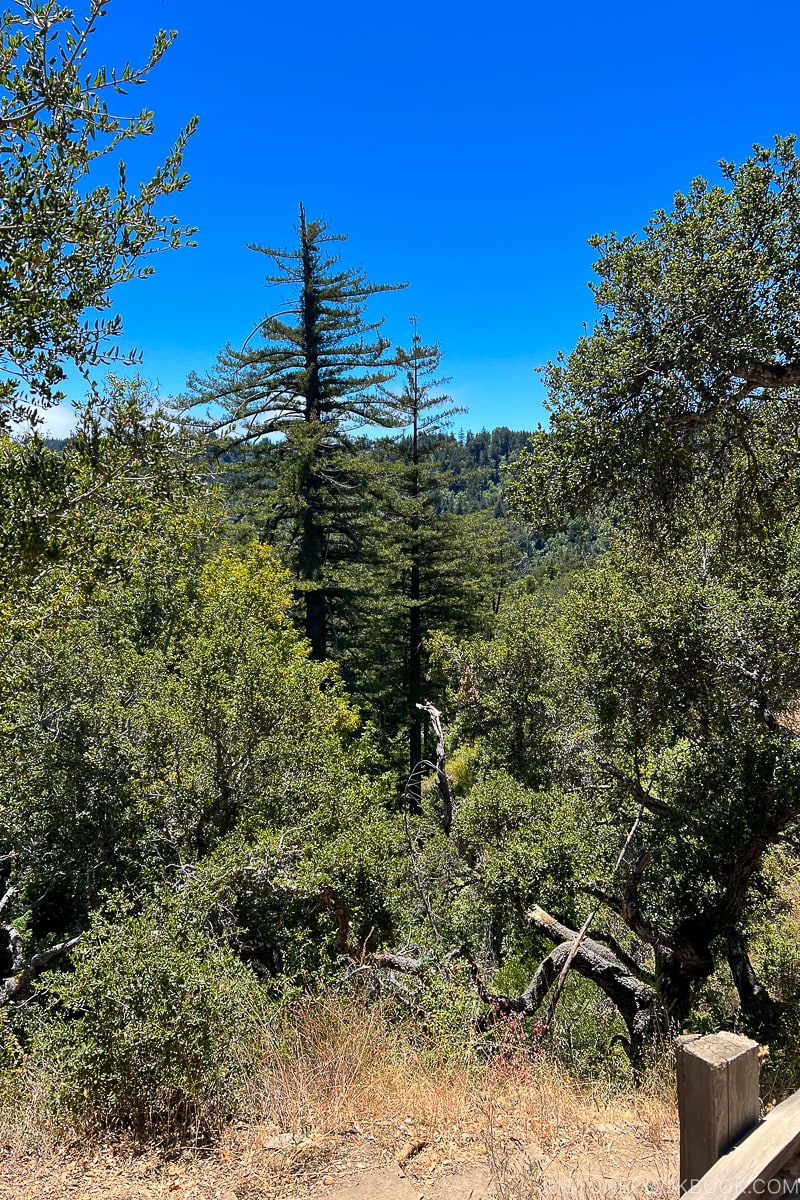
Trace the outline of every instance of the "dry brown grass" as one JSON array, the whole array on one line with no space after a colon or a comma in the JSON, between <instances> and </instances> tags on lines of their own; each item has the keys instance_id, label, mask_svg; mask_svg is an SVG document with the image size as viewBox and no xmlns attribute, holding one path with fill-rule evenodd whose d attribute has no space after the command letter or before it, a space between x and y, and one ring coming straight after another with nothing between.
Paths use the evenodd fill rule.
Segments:
<instances>
[{"instance_id":1,"label":"dry brown grass","mask_svg":"<svg viewBox=\"0 0 800 1200\"><path fill-rule=\"evenodd\" d=\"M675 1102L670 1070L659 1069L636 1092L582 1084L570 1077L539 1048L518 1042L513 1026L509 1041L490 1059L466 1044L461 1055L443 1058L420 1046L416 1032L390 1022L381 1010L325 997L299 1004L273 1032L254 1106L256 1123L262 1127L295 1135L311 1147L328 1149L347 1141L395 1160L408 1151L418 1173L488 1159L497 1195L517 1198L521 1186L529 1188L557 1177L578 1184L578 1177L601 1162L640 1177L643 1163L650 1163L653 1180L672 1188L677 1144Z\"/></svg>"},{"instance_id":2,"label":"dry brown grass","mask_svg":"<svg viewBox=\"0 0 800 1200\"><path fill-rule=\"evenodd\" d=\"M324 1193L335 1197L348 1181L362 1180L361 1195L394 1197L379 1181L387 1176L420 1182L419 1194L436 1180L464 1181L464 1196L475 1190L475 1172L483 1172L488 1193L504 1200L534 1200L561 1195L583 1200L617 1196L659 1196L676 1189L677 1145L674 1097L662 1074L636 1092L579 1084L537 1047L530 1049L514 1028L491 1060L466 1043L460 1053L441 1055L421 1040L417 1029L393 1023L382 1009L332 997L304 1001L283 1012L263 1034L262 1070L241 1112L213 1152L185 1152L178 1160L153 1151L134 1157L122 1142L88 1148L66 1138L30 1106L5 1117L0 1130L7 1165L0 1172L0 1197L14 1194L16 1164L26 1172L26 1195L43 1198L77 1193L49 1189L53 1179L82 1178L86 1197L227 1196L223 1181L238 1178L247 1197Z\"/></svg>"}]
</instances>

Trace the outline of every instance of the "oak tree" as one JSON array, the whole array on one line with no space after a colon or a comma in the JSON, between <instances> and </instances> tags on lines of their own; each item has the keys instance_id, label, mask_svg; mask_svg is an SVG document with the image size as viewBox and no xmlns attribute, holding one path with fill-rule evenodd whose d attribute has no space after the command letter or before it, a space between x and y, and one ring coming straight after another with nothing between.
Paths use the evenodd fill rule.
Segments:
<instances>
[{"instance_id":1,"label":"oak tree","mask_svg":"<svg viewBox=\"0 0 800 1200\"><path fill-rule=\"evenodd\" d=\"M551 416L549 431L540 431L530 453L523 457L516 487L517 500L534 522L555 524L590 507L624 506L624 521L645 527L649 537L663 530L721 518L729 535L754 530L798 504L798 429L796 415L800 377L800 167L793 136L755 150L743 164L721 163L722 182L713 185L695 178L686 194L676 193L672 212L658 210L640 234L595 236L590 242L599 252L593 289L599 314L595 326L567 357L551 362L545 370Z\"/></svg>"},{"instance_id":2,"label":"oak tree","mask_svg":"<svg viewBox=\"0 0 800 1200\"><path fill-rule=\"evenodd\" d=\"M537 674L486 673L504 654L473 655L462 673L466 703L497 768L541 792L539 836L555 837L578 813L584 832L559 857L572 864L559 904L577 923L597 904L596 926L608 936L616 919L635 937L640 966L650 956L651 984L666 1014L679 1025L687 1019L701 983L727 958L745 1019L762 1037L780 1016L751 964L750 936L765 908L770 848L794 844L798 828L798 603L796 517L800 486L797 410L800 380L799 161L791 137L755 151L742 165L722 164L723 184L695 180L670 213L657 212L641 235L598 237L597 324L569 356L549 365L551 424L521 459L514 486L517 505L533 522L556 525L594 511L613 516L618 532L614 549L553 612L539 607L511 622L504 658L518 663L525 628ZM524 868L518 901L536 900L531 869Z\"/></svg>"},{"instance_id":3,"label":"oak tree","mask_svg":"<svg viewBox=\"0 0 800 1200\"><path fill-rule=\"evenodd\" d=\"M118 283L151 273L148 256L165 247L185 244L193 231L159 210L161 199L181 190L188 180L181 167L183 150L196 122L190 121L152 177L137 188L129 187L122 153L126 143L153 133L153 114L146 109L129 116L118 114L119 98L144 82L176 35L159 31L147 60L140 68L126 64L119 70L90 62L91 41L112 0L91 0L84 18L54 0L23 0L0 15L0 426L35 416L35 409L61 400L66 364L72 363L85 373L98 363L134 361L110 343L122 332L119 315L86 319L87 310L105 314L112 308L111 289Z\"/></svg>"}]
</instances>

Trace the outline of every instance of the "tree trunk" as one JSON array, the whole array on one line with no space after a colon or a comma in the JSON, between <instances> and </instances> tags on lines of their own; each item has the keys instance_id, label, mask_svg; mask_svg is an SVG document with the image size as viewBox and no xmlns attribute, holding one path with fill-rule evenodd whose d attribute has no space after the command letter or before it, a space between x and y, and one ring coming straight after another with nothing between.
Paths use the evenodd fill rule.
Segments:
<instances>
[{"instance_id":1,"label":"tree trunk","mask_svg":"<svg viewBox=\"0 0 800 1200\"><path fill-rule=\"evenodd\" d=\"M409 659L408 704L411 717L409 744L410 773L408 794L410 811L415 815L421 811L422 758L422 721L418 705L423 698L422 687L422 641L421 574L419 534L419 414L420 396L417 357L413 364L413 407L410 492L412 511L410 523L410 556L411 568L409 586Z\"/></svg>"},{"instance_id":2,"label":"tree trunk","mask_svg":"<svg viewBox=\"0 0 800 1200\"><path fill-rule=\"evenodd\" d=\"M299 562L299 576L304 588L303 592L305 607L305 633L311 645L311 654L314 659L321 661L326 660L328 635L327 622L327 596L323 581L324 572L327 556L327 542L321 493L321 480L316 470L310 469L302 486L306 504L303 520Z\"/></svg>"},{"instance_id":3,"label":"tree trunk","mask_svg":"<svg viewBox=\"0 0 800 1200\"><path fill-rule=\"evenodd\" d=\"M309 241L304 208L300 203L300 226L303 281L301 308L306 381L304 420L314 439L312 456L301 489L306 505L303 517L302 542L300 556L301 578L305 584L315 585L305 592L305 629L313 658L321 661L327 658L327 598L321 582L327 556L327 540L321 492L322 484L318 469L320 465L320 450L316 436L323 414L323 398L319 367L320 316L313 251Z\"/></svg>"},{"instance_id":4,"label":"tree trunk","mask_svg":"<svg viewBox=\"0 0 800 1200\"><path fill-rule=\"evenodd\" d=\"M578 973L594 982L612 1001L624 1020L628 1033L623 1045L636 1075L641 1073L647 1048L666 1025L662 1006L655 990L632 973L624 962L608 947L585 935L575 951L571 965ZM528 922L549 940L559 943L541 963L527 989L517 998L491 996L486 998L499 1012L514 1012L527 1017L535 1015L573 952L578 933L563 925L537 905L526 914Z\"/></svg>"},{"instance_id":5,"label":"tree trunk","mask_svg":"<svg viewBox=\"0 0 800 1200\"><path fill-rule=\"evenodd\" d=\"M12 956L12 975L0 980L0 1007L16 1003L21 1003L28 999L32 991L37 976L42 968L54 959L74 948L80 942L80 936L73 937L30 956L26 954L23 938L17 928L10 924L0 923L0 928L7 937ZM18 893L17 888L11 886L0 900L0 913L4 910Z\"/></svg>"},{"instance_id":6,"label":"tree trunk","mask_svg":"<svg viewBox=\"0 0 800 1200\"><path fill-rule=\"evenodd\" d=\"M320 589L305 593L306 616L305 625L306 635L311 645L311 657L319 661L324 661L327 656L327 626L326 599L324 591Z\"/></svg>"},{"instance_id":7,"label":"tree trunk","mask_svg":"<svg viewBox=\"0 0 800 1200\"><path fill-rule=\"evenodd\" d=\"M660 997L671 1022L676 1027L682 1027L690 1012L693 986L698 978L704 978L713 971L713 959L711 965L711 970L699 976L689 972L684 962L677 956L657 943L654 948L656 966L655 971Z\"/></svg>"},{"instance_id":8,"label":"tree trunk","mask_svg":"<svg viewBox=\"0 0 800 1200\"><path fill-rule=\"evenodd\" d=\"M422 758L422 720L417 705L421 698L422 680L422 641L420 595L420 572L418 560L412 562L409 596L410 601L409 618L409 708L412 714L409 735L409 776L408 791L410 811L414 814L421 812Z\"/></svg>"},{"instance_id":9,"label":"tree trunk","mask_svg":"<svg viewBox=\"0 0 800 1200\"><path fill-rule=\"evenodd\" d=\"M435 759L435 767L438 784L443 803L442 826L445 834L449 837L456 814L454 802L446 769L446 749L444 733L440 712L429 700L417 705L418 709L427 713L431 722L436 740Z\"/></svg>"},{"instance_id":10,"label":"tree trunk","mask_svg":"<svg viewBox=\"0 0 800 1200\"><path fill-rule=\"evenodd\" d=\"M741 1011L748 1031L762 1040L769 1039L775 1019L775 1003L767 990L759 981L753 969L749 956L746 939L742 933L735 929L729 929L726 936L727 944L727 958L739 998Z\"/></svg>"}]
</instances>

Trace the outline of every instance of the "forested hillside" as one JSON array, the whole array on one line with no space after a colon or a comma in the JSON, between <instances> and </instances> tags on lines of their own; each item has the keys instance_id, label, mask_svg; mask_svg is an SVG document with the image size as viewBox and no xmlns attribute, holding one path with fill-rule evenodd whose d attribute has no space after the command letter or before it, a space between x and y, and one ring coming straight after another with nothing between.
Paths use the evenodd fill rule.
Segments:
<instances>
[{"instance_id":1,"label":"forested hillside","mask_svg":"<svg viewBox=\"0 0 800 1200\"><path fill-rule=\"evenodd\" d=\"M125 1130L142 1139L215 1138L264 1065L265 1030L332 995L403 1030L415 1054L494 1062L553 1060L579 1077L640 1084L675 1032L732 1024L772 1043L774 1090L797 1085L799 906L796 853L800 816L800 593L798 391L800 380L800 164L791 138L760 149L713 187L697 180L637 236L595 239L597 322L569 355L549 364L550 428L458 432L466 417L448 398L443 351L412 317L406 345L389 343L380 316L386 286L351 264L349 243L300 206L288 248L260 247L276 302L177 397L155 396L141 378L112 372L77 409L75 432L62 443L41 437L36 410L59 399L66 366L107 362L116 322L87 323L86 308L108 308L110 287L136 275L147 252L184 242L192 232L154 214L162 197L181 187L184 139L138 194L86 191L96 142L111 156L148 121L121 127L106 107L107 77L80 74L96 21L25 1L29 24L6 21L0 198L4 302L0 324L0 662L0 1074L9 1104L92 1133ZM112 94L144 78L151 64L119 75Z\"/></svg>"}]
</instances>

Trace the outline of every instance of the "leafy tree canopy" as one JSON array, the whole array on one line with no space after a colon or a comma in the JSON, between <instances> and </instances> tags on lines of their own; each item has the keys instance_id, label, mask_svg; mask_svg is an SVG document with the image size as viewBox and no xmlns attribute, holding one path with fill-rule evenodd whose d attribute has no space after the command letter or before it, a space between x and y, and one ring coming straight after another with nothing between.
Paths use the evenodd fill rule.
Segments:
<instances>
[{"instance_id":1,"label":"leafy tree canopy","mask_svg":"<svg viewBox=\"0 0 800 1200\"><path fill-rule=\"evenodd\" d=\"M90 0L88 12L82 19L54 0L21 0L0 16L0 365L0 424L34 415L33 405L47 405L61 400L65 361L84 370L109 360L133 361L108 343L122 331L118 315L89 322L83 317L88 308L104 313L111 308L110 289L117 283L151 273L146 257L162 247L183 245L193 231L181 226L177 217L156 212L160 199L183 188L188 179L181 169L182 152L196 122L190 121L161 166L136 190L129 189L121 152L125 143L153 132L153 114L146 109L130 117L118 115L118 97L143 82L171 44L175 34L159 31L147 62L139 68L127 64L119 70L89 66L90 42L112 0Z\"/></svg>"},{"instance_id":2,"label":"leafy tree canopy","mask_svg":"<svg viewBox=\"0 0 800 1200\"><path fill-rule=\"evenodd\" d=\"M652 954L659 994L677 1022L686 1020L697 983L708 977L727 951L745 1015L757 1022L767 1001L745 959L750 922L764 908L764 856L770 846L797 838L799 760L795 701L800 689L797 610L798 548L796 539L765 560L733 570L727 555L710 557L701 541L682 546L646 563L627 552L623 542L583 575L561 603L526 600L506 609L494 638L443 650L458 681L458 734L471 745L480 784L463 805L460 819L491 893L499 887L498 863L503 863L503 901L513 912L540 900L579 924L595 902L602 906L594 928L611 932L618 917ZM503 816L507 793L524 815Z\"/></svg>"},{"instance_id":3,"label":"leafy tree canopy","mask_svg":"<svg viewBox=\"0 0 800 1200\"><path fill-rule=\"evenodd\" d=\"M120 888L138 900L174 873L212 858L239 898L233 925L264 970L300 972L362 940L371 927L382 928L396 833L384 802L392 795L330 664L313 663L288 618L288 574L268 548L255 545L239 553L218 548L219 513L196 458L157 412L148 412L141 391L118 384L102 407L91 403L74 438L58 453L37 441L0 440L0 529L9 589L0 606L0 777L4 782L0 813L0 895L14 931L32 951L84 929L107 891ZM0 941L0 974L10 964Z\"/></svg>"},{"instance_id":4,"label":"leafy tree canopy","mask_svg":"<svg viewBox=\"0 0 800 1200\"><path fill-rule=\"evenodd\" d=\"M558 526L591 513L615 519L618 529L612 550L563 597L506 609L494 641L450 652L459 680L460 725L492 797L511 773L539 813L531 843L573 828L576 808L583 814L582 834L554 857L562 874L560 911L578 924L593 904L600 936L612 937L617 919L636 937L634 959L652 966L658 1000L677 1024L688 1018L699 984L727 957L746 1022L763 1034L777 1014L750 963L748 943L754 920L762 920L767 885L763 859L770 846L796 839L798 814L797 657L797 401L800 396L799 160L791 137L755 151L741 166L723 162L721 185L696 180L669 212L657 211L641 235L596 237L598 323L569 356L546 367L552 415L550 432L540 430L513 470L515 502L534 522ZM531 878L524 865L538 860L534 843L519 859L517 903L548 895L546 877Z\"/></svg>"},{"instance_id":5,"label":"leafy tree canopy","mask_svg":"<svg viewBox=\"0 0 800 1200\"><path fill-rule=\"evenodd\" d=\"M713 186L697 178L686 194L676 194L672 212L657 211L640 235L594 237L590 242L599 252L593 289L600 316L593 331L568 356L546 366L545 375L551 398L551 430L539 433L519 472L515 498L535 522L560 523L566 516L624 501L627 516L651 533L667 524L725 519L728 534L760 527L775 516L777 492L781 511L798 500L796 407L800 374L800 168L793 137L776 138L773 148L757 147L743 164L720 163L724 182Z\"/></svg>"}]
</instances>

